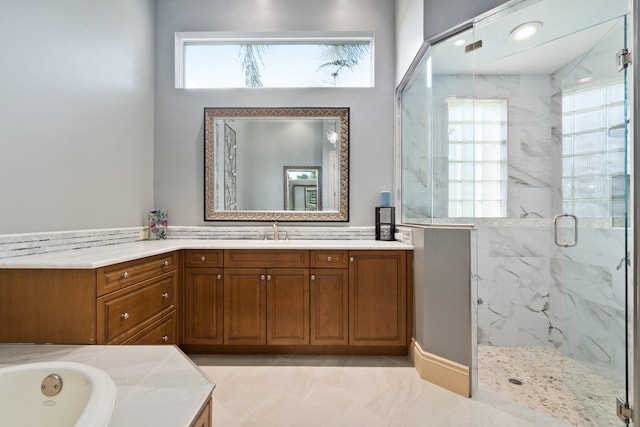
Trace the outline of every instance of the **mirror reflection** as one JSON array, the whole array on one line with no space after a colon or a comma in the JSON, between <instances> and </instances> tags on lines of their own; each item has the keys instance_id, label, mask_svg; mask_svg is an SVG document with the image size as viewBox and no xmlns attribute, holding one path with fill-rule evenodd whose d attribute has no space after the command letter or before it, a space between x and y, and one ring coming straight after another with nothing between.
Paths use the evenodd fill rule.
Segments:
<instances>
[{"instance_id":1,"label":"mirror reflection","mask_svg":"<svg viewBox=\"0 0 640 427\"><path fill-rule=\"evenodd\" d=\"M233 108L229 109L205 108L205 220L233 220L348 221L348 108L272 108L250 109Z\"/></svg>"},{"instance_id":2,"label":"mirror reflection","mask_svg":"<svg viewBox=\"0 0 640 427\"><path fill-rule=\"evenodd\" d=\"M321 197L322 193L321 184L321 167L299 167L285 166L284 171L284 209L296 211L315 211L322 210Z\"/></svg>"}]
</instances>

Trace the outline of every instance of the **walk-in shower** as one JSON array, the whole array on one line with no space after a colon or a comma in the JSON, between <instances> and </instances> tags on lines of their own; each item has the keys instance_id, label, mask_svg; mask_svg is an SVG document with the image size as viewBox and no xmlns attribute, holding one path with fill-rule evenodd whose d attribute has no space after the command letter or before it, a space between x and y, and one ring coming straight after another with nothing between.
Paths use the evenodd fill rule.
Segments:
<instances>
[{"instance_id":1,"label":"walk-in shower","mask_svg":"<svg viewBox=\"0 0 640 427\"><path fill-rule=\"evenodd\" d=\"M631 150L629 87L632 72L626 65L632 24L628 1L568 0L532 0L512 3L477 19L462 30L432 43L399 92L401 155L401 215L403 223L433 225L459 223L473 224L477 230L477 328L479 385L507 397L539 395L543 403L517 399L519 403L579 425L624 425L616 413L616 398L630 403L630 336L626 321L632 316L632 236L630 220ZM517 34L524 26L529 28L528 37Z\"/></svg>"}]
</instances>

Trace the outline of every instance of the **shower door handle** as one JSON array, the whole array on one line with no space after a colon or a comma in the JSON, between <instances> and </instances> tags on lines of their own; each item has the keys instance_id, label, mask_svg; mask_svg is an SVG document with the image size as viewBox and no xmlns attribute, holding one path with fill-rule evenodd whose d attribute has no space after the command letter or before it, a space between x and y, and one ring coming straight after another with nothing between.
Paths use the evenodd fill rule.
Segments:
<instances>
[{"instance_id":1,"label":"shower door handle","mask_svg":"<svg viewBox=\"0 0 640 427\"><path fill-rule=\"evenodd\" d=\"M554 240L556 245L562 247L573 247L577 245L578 239L578 219L575 215L569 214L559 214L554 217ZM573 220L573 242L560 242L558 234L558 221L563 218L569 218Z\"/></svg>"}]
</instances>

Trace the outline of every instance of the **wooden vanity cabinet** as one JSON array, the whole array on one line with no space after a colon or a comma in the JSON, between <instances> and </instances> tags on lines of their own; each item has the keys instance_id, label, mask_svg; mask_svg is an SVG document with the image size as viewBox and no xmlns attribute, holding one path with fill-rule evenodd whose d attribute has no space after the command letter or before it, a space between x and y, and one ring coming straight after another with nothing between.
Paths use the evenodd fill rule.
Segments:
<instances>
[{"instance_id":1,"label":"wooden vanity cabinet","mask_svg":"<svg viewBox=\"0 0 640 427\"><path fill-rule=\"evenodd\" d=\"M171 337L175 337L177 332L177 316L175 311L153 323L138 333L122 342L122 344L131 345L135 344L140 345L154 345L169 344Z\"/></svg>"},{"instance_id":2,"label":"wooden vanity cabinet","mask_svg":"<svg viewBox=\"0 0 640 427\"><path fill-rule=\"evenodd\" d=\"M407 274L407 251L349 251L349 344L353 346L408 346L407 329L408 319Z\"/></svg>"},{"instance_id":3,"label":"wooden vanity cabinet","mask_svg":"<svg viewBox=\"0 0 640 427\"><path fill-rule=\"evenodd\" d=\"M170 321L171 315L175 318L178 290L178 254L174 253L159 255L99 268L96 273L98 298L96 309L97 316L96 325L97 344L117 344L134 343L136 339L130 340L130 338L146 330L147 332L153 329L156 322L164 319L163 325L176 323ZM177 344L176 328L164 326L160 341L165 344ZM162 339L166 334L166 339Z\"/></svg>"},{"instance_id":4,"label":"wooden vanity cabinet","mask_svg":"<svg viewBox=\"0 0 640 427\"><path fill-rule=\"evenodd\" d=\"M223 263L222 250L185 250L185 292L184 343L189 344L223 344Z\"/></svg>"},{"instance_id":5,"label":"wooden vanity cabinet","mask_svg":"<svg viewBox=\"0 0 640 427\"><path fill-rule=\"evenodd\" d=\"M310 255L310 345L348 345L349 321L349 277L348 250L339 251L311 250Z\"/></svg>"},{"instance_id":6,"label":"wooden vanity cabinet","mask_svg":"<svg viewBox=\"0 0 640 427\"><path fill-rule=\"evenodd\" d=\"M224 344L247 345L309 345L309 250L224 250Z\"/></svg>"}]
</instances>

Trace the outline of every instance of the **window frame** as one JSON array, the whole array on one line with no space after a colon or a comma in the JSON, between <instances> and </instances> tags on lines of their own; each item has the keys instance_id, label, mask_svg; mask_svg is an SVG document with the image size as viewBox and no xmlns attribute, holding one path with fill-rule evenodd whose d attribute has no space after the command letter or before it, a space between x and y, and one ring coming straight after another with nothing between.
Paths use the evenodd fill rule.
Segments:
<instances>
[{"instance_id":1,"label":"window frame","mask_svg":"<svg viewBox=\"0 0 640 427\"><path fill-rule=\"evenodd\" d=\"M460 139L452 139L450 132L447 146L450 151L452 144L460 147L462 151L466 147L471 147L471 159L464 159L464 155L455 159L451 159L451 150L448 154L448 177L447 214L449 218L508 218L508 149L509 139L508 132L509 102L507 98L456 97L447 100L448 129L451 131L452 127L470 125L472 134L469 140L462 134ZM494 104L500 111L499 119L478 119L477 115L484 107ZM498 160L477 157L478 150L482 150L483 145L498 147L500 155ZM498 139L478 138L479 129L482 130L484 125L498 126L500 135ZM451 165L460 165L461 170L466 165L471 165L472 178L452 178L451 171ZM498 185L498 198L488 198L478 193L478 188L483 187L484 183ZM451 115L452 109L459 109L461 116L470 103L473 117L468 123L464 118L458 119L452 119ZM498 177L491 179L482 177L485 165L494 165L498 167ZM486 203L498 203L500 213L492 214L484 211ZM461 185L460 197L452 197L450 191L452 183ZM469 197L464 194L464 185L472 185L472 195ZM465 215L464 208L465 204L471 203L472 216ZM460 205L460 214L452 214L452 203Z\"/></svg>"},{"instance_id":2,"label":"window frame","mask_svg":"<svg viewBox=\"0 0 640 427\"><path fill-rule=\"evenodd\" d=\"M562 194L561 198L563 211L572 213L584 218L611 220L615 223L625 215L616 215L615 202L624 198L615 193L613 186L613 179L626 180L628 184L629 175L627 169L627 151L624 146L613 146L612 137L607 133L612 126L626 126L626 117L622 123L612 123L612 110L619 108L624 109L624 99L614 101L608 98L612 90L621 89L624 93L624 82L620 79L610 79L594 83L586 84L570 88L562 92L562 162ZM590 197L584 194L576 195L577 187L576 182L582 179L586 181L590 179L603 179L602 194ZM598 133L602 134L601 147L577 151L575 145L575 139L584 136ZM588 171L577 174L575 162L590 156L601 156L601 168L596 171ZM595 91L604 91L603 101L586 107L581 106L577 108L574 102L575 97ZM601 121L597 126L591 125L584 129L576 130L577 115L596 112L602 115ZM580 204L589 203L597 204L598 215L593 216L581 211ZM571 173L565 176L565 161L571 161ZM621 165L611 159L614 155L620 155ZM570 196L565 190L566 185L570 180L571 190ZM571 98L571 106L564 107L565 98ZM571 122L571 129L564 129L565 122ZM565 146L567 138L571 138L571 147ZM617 166L617 174L611 171ZM623 182L623 187L629 185Z\"/></svg>"},{"instance_id":3,"label":"window frame","mask_svg":"<svg viewBox=\"0 0 640 427\"><path fill-rule=\"evenodd\" d=\"M301 88L354 88L363 89L375 87L375 46L373 32L358 31L322 32L212 32L175 32L174 39L175 83L175 89L196 89L185 87L185 46L192 44L240 44L253 41L262 43L279 44L290 43L309 44L326 42L330 43L347 42L369 42L370 68L370 85L366 86L349 87L339 86L332 87L328 86L306 86ZM230 87L211 87L202 89L233 89ZM297 87L280 87L284 89L299 88ZM278 89L274 87L267 88Z\"/></svg>"}]
</instances>

